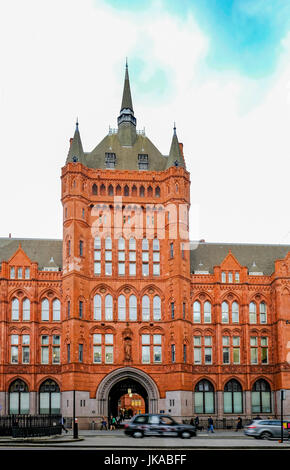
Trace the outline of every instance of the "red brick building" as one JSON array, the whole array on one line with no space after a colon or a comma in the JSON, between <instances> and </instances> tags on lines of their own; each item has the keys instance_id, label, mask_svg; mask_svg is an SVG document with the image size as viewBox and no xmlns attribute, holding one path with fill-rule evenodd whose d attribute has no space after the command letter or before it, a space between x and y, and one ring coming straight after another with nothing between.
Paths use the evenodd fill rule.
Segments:
<instances>
[{"instance_id":1,"label":"red brick building","mask_svg":"<svg viewBox=\"0 0 290 470\"><path fill-rule=\"evenodd\" d=\"M65 165L62 170L63 240L47 240L2 238L0 242L0 414L61 412L64 416L73 417L73 396L80 427L87 427L93 421L99 421L102 415L118 414L118 406L129 392L142 397L142 405L149 412L167 411L181 420L197 414L202 418L212 414L216 419L241 417L248 418L256 415L277 416L280 408L279 389L286 389L285 413L290 419L290 246L279 245L223 244L189 242L188 233L190 196L190 177L175 127L168 157L162 155L143 131L137 131L131 96L127 66L118 129L110 129L109 134L90 152L84 152L77 122Z\"/></svg>"}]
</instances>

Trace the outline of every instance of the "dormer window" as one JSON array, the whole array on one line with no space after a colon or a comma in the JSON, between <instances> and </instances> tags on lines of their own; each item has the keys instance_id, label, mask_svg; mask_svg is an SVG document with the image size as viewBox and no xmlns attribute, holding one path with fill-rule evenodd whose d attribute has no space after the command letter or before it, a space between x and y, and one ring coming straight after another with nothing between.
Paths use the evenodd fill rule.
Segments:
<instances>
[{"instance_id":1,"label":"dormer window","mask_svg":"<svg viewBox=\"0 0 290 470\"><path fill-rule=\"evenodd\" d=\"M114 153L105 153L105 163L106 169L114 169L116 164L116 154Z\"/></svg>"},{"instance_id":2,"label":"dormer window","mask_svg":"<svg viewBox=\"0 0 290 470\"><path fill-rule=\"evenodd\" d=\"M148 170L148 165L149 161L148 158L148 154L138 154L138 166L139 170Z\"/></svg>"}]
</instances>

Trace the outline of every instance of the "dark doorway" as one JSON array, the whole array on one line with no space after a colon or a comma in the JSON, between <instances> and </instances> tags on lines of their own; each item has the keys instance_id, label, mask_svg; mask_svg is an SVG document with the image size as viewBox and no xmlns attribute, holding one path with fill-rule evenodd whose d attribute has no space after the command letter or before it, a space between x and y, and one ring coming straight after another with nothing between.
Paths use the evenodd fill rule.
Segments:
<instances>
[{"instance_id":1,"label":"dark doorway","mask_svg":"<svg viewBox=\"0 0 290 470\"><path fill-rule=\"evenodd\" d=\"M148 396L147 392L143 386L138 382L133 379L125 379L118 382L111 388L108 399L108 416L112 415L114 417L118 416L118 402L120 402L121 397L125 395L132 394L132 396L136 395L140 395L144 399L145 405L145 413L148 413Z\"/></svg>"}]
</instances>

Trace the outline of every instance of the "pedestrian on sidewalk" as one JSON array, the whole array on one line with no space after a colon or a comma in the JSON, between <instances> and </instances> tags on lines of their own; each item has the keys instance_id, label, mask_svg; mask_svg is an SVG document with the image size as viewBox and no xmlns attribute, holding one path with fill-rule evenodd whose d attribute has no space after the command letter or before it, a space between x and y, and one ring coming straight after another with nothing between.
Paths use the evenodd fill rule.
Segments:
<instances>
[{"instance_id":1,"label":"pedestrian on sidewalk","mask_svg":"<svg viewBox=\"0 0 290 470\"><path fill-rule=\"evenodd\" d=\"M66 420L63 416L61 419L61 427L67 434L68 432L68 430L65 426Z\"/></svg>"},{"instance_id":2,"label":"pedestrian on sidewalk","mask_svg":"<svg viewBox=\"0 0 290 470\"><path fill-rule=\"evenodd\" d=\"M242 429L242 419L239 415L237 422L236 432L238 432L238 430Z\"/></svg>"},{"instance_id":3,"label":"pedestrian on sidewalk","mask_svg":"<svg viewBox=\"0 0 290 470\"><path fill-rule=\"evenodd\" d=\"M211 433L215 433L214 432L213 420L211 416L208 418L208 429Z\"/></svg>"},{"instance_id":4,"label":"pedestrian on sidewalk","mask_svg":"<svg viewBox=\"0 0 290 470\"><path fill-rule=\"evenodd\" d=\"M107 430L107 423L105 417L102 417L101 424L101 430Z\"/></svg>"}]
</instances>

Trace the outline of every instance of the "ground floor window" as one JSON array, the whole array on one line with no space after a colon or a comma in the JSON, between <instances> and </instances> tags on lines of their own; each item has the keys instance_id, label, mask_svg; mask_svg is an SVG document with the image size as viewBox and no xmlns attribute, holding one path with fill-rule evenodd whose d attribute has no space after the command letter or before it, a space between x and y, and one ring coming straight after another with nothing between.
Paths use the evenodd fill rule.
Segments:
<instances>
[{"instance_id":1,"label":"ground floor window","mask_svg":"<svg viewBox=\"0 0 290 470\"><path fill-rule=\"evenodd\" d=\"M29 414L29 393L27 385L21 380L15 380L11 385L9 389L9 414Z\"/></svg>"},{"instance_id":2,"label":"ground floor window","mask_svg":"<svg viewBox=\"0 0 290 470\"><path fill-rule=\"evenodd\" d=\"M39 414L60 414L60 390L58 384L51 380L47 380L40 386L39 393Z\"/></svg>"},{"instance_id":3,"label":"ground floor window","mask_svg":"<svg viewBox=\"0 0 290 470\"><path fill-rule=\"evenodd\" d=\"M265 380L261 379L254 383L252 390L251 396L252 402L252 413L267 413L271 412L271 392L270 385Z\"/></svg>"},{"instance_id":4,"label":"ground floor window","mask_svg":"<svg viewBox=\"0 0 290 470\"><path fill-rule=\"evenodd\" d=\"M213 386L210 382L206 380L202 380L196 385L194 394L195 414L214 414L214 390Z\"/></svg>"},{"instance_id":5,"label":"ground floor window","mask_svg":"<svg viewBox=\"0 0 290 470\"><path fill-rule=\"evenodd\" d=\"M235 380L231 380L225 385L224 390L224 413L242 413L243 411L242 388L239 382Z\"/></svg>"}]
</instances>

